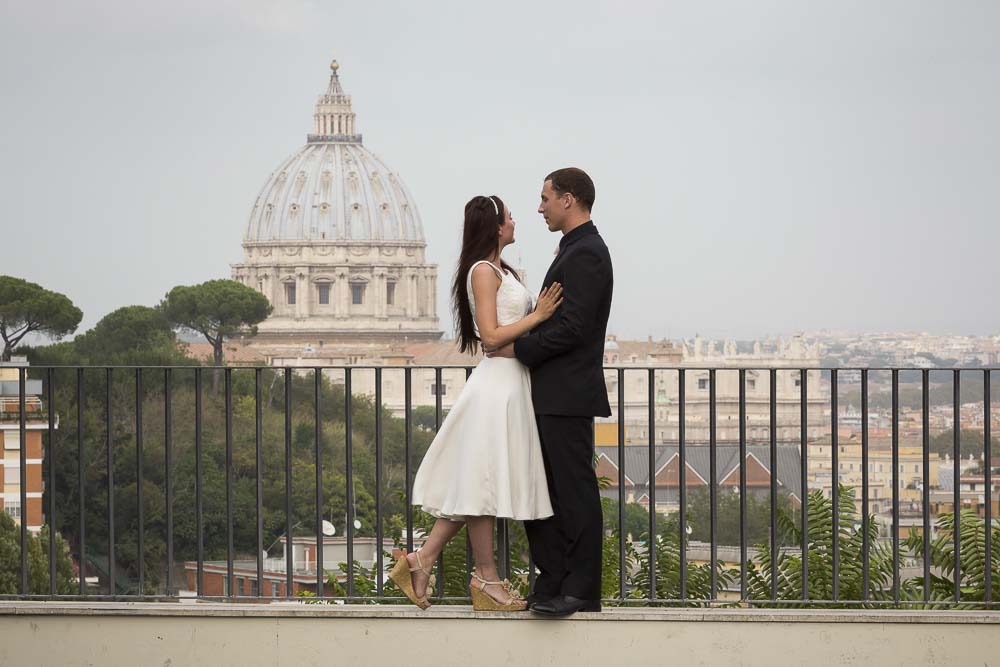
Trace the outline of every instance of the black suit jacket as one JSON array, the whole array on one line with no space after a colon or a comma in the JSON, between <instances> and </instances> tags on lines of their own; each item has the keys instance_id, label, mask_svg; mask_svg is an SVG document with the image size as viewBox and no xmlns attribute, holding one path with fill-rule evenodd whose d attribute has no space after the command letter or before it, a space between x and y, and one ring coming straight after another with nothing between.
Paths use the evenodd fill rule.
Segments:
<instances>
[{"instance_id":1,"label":"black suit jacket","mask_svg":"<svg viewBox=\"0 0 1000 667\"><path fill-rule=\"evenodd\" d=\"M536 414L567 416L611 416L603 370L603 356L607 325L612 300L613 282L612 262L606 245L591 220L567 234L560 241L560 250L544 278L543 288L557 282L562 283L564 301L554 316L514 343L514 355L531 370L533 404Z\"/></svg>"}]
</instances>

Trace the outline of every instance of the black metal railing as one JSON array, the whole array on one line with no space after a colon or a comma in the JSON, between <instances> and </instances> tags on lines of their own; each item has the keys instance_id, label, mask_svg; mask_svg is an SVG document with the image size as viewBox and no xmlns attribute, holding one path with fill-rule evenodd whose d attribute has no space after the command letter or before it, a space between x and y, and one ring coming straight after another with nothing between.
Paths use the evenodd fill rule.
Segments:
<instances>
[{"instance_id":1,"label":"black metal railing","mask_svg":"<svg viewBox=\"0 0 1000 667\"><path fill-rule=\"evenodd\" d=\"M18 589L0 594L7 599L94 599L165 600L187 595L209 600L254 600L308 596L308 601L402 602L385 577L393 557L388 541L412 551L427 520L411 507L413 477L423 450L445 420L445 372L458 384L474 371L467 366L350 366L303 368L243 367L20 367L18 390L20 562L0 565L18 572ZM994 522L991 386L997 369L860 368L860 422L860 487L842 485L839 409L846 391L836 368L701 368L685 367L607 367L615 384L617 477L604 479L612 515L607 517L605 548L616 554L617 567L605 571L605 602L627 604L794 606L996 606L1000 529ZM920 455L920 528L901 544L901 374L919 379ZM722 403L736 402L739 481L728 485L738 496L738 544L720 543L720 502L719 377L735 374L739 386ZM951 511L931 511L931 374L951 378ZM880 398L887 388L892 495L886 537L871 512L871 476L871 376L889 377L876 385ZM767 372L769 392L753 397L756 412L766 411L766 436L754 436L769 460L769 479L754 486L766 490L766 537L751 545L749 505L757 506L749 474L748 371ZM45 523L47 527L48 590L33 577L29 529L28 439L33 430L42 434ZM982 406L982 495L973 479L971 508L962 512L963 387L971 387ZM517 524L499 519L496 539L500 572L528 589L536 576ZM809 442L810 411L820 401L829 408L830 484L811 490ZM449 603L467 600L462 586L473 559L467 538L463 558L449 551L439 559L436 598ZM691 502L691 455L707 448L707 492L707 545L691 540L691 518L706 511ZM779 429L779 373L798 375L798 438L790 442ZM677 449L677 503L658 498L657 469L664 445ZM626 495L631 478L645 476L645 533L631 536L625 527L638 501ZM315 523L313 557L314 567L295 567L295 527ZM343 563L332 564L324 553L333 541L323 522L344 516ZM658 435L657 405L667 405L677 417L675 439ZM414 405L414 374L433 380L432 404ZM689 438L693 405L707 412L707 437ZM62 539L80 574L68 587L60 564ZM29 378L42 384L43 411L27 411ZM627 400L626 379L645 376L645 401ZM798 466L779 470L779 448L798 447ZM677 377L673 399L659 398L656 387L665 375ZM387 377L402 378L402 402L385 398ZM265 543L285 539L283 566L266 555ZM707 400L689 396L692 376L707 378ZM373 539L368 567L356 566L359 543ZM206 373L223 380L221 396L203 386ZM739 546L738 562L720 558L720 548ZM433 422L414 420L421 408L433 408ZM797 489L798 507L786 508L789 489ZM178 559L185 563L184 583L177 582ZM783 393L782 406L794 405L792 392ZM150 447L162 448L162 458L151 459ZM360 515L375 526L356 527ZM357 496L369 504L359 515ZM189 505L177 506L179 490ZM628 453L646 447L640 458Z\"/></svg>"}]
</instances>

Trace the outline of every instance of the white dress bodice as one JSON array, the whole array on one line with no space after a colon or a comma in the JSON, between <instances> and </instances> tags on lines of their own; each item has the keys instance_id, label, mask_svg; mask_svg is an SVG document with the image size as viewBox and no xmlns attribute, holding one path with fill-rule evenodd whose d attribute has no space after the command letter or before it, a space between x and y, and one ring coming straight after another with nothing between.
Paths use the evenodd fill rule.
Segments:
<instances>
[{"instance_id":1,"label":"white dress bodice","mask_svg":"<svg viewBox=\"0 0 1000 667\"><path fill-rule=\"evenodd\" d=\"M497 322L500 327L515 323L531 313L534 307L534 300L532 295L525 286L514 277L512 273L505 272L486 260L481 260L471 266L467 278L467 288L476 334L480 334L475 322L476 308L474 295L472 287L472 271L480 264L487 264L493 268L502 281L496 294Z\"/></svg>"}]
</instances>

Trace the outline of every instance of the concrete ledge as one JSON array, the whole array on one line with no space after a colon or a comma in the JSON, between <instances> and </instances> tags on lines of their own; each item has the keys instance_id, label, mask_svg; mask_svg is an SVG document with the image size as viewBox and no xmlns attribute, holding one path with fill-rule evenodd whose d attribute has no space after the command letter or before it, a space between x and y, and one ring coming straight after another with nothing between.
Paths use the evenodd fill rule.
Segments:
<instances>
[{"instance_id":1,"label":"concrete ledge","mask_svg":"<svg viewBox=\"0 0 1000 667\"><path fill-rule=\"evenodd\" d=\"M1000 665L1000 611L796 610L619 608L554 621L534 618L527 614L477 613L467 606L437 606L426 612L402 605L345 605L88 602L17 602L0 602L0 665L69 666L77 665L182 667L187 665L300 667L312 665L405 665L409 667L456 665L487 667L494 665L598 665L641 664L786 666L848 664L950 666L954 665Z\"/></svg>"}]
</instances>

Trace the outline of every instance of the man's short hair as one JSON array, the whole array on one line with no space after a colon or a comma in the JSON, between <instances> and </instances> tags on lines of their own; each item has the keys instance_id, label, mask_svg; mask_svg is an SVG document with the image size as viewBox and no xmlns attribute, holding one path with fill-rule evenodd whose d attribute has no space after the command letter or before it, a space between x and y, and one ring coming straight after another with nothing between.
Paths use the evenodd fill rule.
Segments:
<instances>
[{"instance_id":1,"label":"man's short hair","mask_svg":"<svg viewBox=\"0 0 1000 667\"><path fill-rule=\"evenodd\" d=\"M560 195L570 193L588 212L592 210L595 199L595 187L591 178L581 169L572 167L555 170L544 179L551 181L553 190Z\"/></svg>"}]
</instances>

